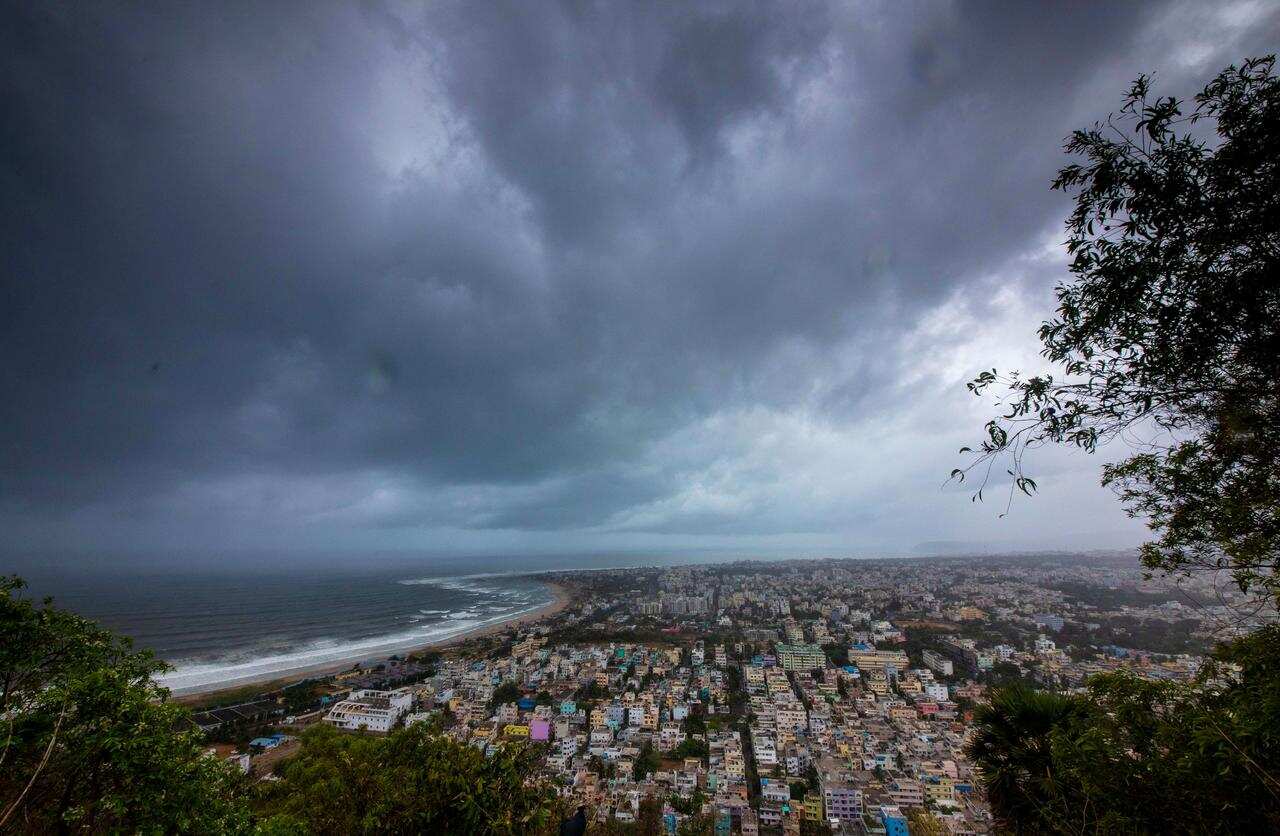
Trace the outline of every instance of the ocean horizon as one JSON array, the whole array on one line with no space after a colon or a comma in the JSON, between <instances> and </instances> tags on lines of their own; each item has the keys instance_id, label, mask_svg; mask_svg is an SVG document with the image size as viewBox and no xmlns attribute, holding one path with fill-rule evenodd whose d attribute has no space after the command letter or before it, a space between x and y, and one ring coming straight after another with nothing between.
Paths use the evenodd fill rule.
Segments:
<instances>
[{"instance_id":1,"label":"ocean horizon","mask_svg":"<svg viewBox=\"0 0 1280 836\"><path fill-rule=\"evenodd\" d=\"M553 590L533 576L544 572L723 562L743 558L715 553L702 555L593 555L358 557L305 564L267 555L251 560L161 562L137 558L104 559L93 564L27 559L3 570L24 576L32 597L52 596L56 603L132 639L137 647L149 649L175 668L157 679L176 694L196 693L401 653L517 618L554 602Z\"/></svg>"}]
</instances>

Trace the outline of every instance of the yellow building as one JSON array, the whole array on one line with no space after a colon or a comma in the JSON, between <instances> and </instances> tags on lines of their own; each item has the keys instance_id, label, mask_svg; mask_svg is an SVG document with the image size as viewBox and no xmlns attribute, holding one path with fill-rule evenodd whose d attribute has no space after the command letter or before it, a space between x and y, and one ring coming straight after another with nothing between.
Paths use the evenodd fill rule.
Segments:
<instances>
[{"instance_id":1,"label":"yellow building","mask_svg":"<svg viewBox=\"0 0 1280 836\"><path fill-rule=\"evenodd\" d=\"M815 792L811 792L806 795L803 803L804 811L804 818L808 821L821 823L825 821L822 797L820 793Z\"/></svg>"},{"instance_id":2,"label":"yellow building","mask_svg":"<svg viewBox=\"0 0 1280 836\"><path fill-rule=\"evenodd\" d=\"M954 801L954 781L949 777L942 776L936 782L932 780L923 783L926 793L930 799L936 802L945 801Z\"/></svg>"},{"instance_id":3,"label":"yellow building","mask_svg":"<svg viewBox=\"0 0 1280 836\"><path fill-rule=\"evenodd\" d=\"M854 648L849 651L849 660L851 664L863 671L883 670L886 666L892 666L901 671L910 668L909 656L904 652L899 650L865 650Z\"/></svg>"}]
</instances>

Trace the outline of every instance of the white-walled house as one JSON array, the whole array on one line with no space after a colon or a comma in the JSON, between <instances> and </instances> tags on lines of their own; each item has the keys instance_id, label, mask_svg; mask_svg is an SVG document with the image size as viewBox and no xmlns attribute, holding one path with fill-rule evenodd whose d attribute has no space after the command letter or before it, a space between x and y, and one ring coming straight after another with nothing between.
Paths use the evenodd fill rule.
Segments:
<instances>
[{"instance_id":1,"label":"white-walled house","mask_svg":"<svg viewBox=\"0 0 1280 836\"><path fill-rule=\"evenodd\" d=\"M325 719L325 723L347 730L364 730L387 733L412 706L413 695L410 689L403 688L392 691L361 690L353 692L347 699L336 704Z\"/></svg>"}]
</instances>

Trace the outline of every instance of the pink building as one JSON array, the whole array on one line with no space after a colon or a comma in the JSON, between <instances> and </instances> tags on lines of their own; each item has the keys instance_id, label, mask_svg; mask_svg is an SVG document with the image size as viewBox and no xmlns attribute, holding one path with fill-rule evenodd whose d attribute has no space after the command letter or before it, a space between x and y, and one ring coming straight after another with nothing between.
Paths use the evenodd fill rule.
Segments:
<instances>
[{"instance_id":1,"label":"pink building","mask_svg":"<svg viewBox=\"0 0 1280 836\"><path fill-rule=\"evenodd\" d=\"M530 739L538 741L546 741L550 739L551 725L549 720L543 719L534 719L530 721Z\"/></svg>"}]
</instances>

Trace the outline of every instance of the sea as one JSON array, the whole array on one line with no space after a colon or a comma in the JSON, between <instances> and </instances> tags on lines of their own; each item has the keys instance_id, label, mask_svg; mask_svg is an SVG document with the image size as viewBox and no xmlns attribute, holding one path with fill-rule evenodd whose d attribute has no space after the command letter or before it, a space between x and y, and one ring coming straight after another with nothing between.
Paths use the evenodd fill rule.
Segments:
<instances>
[{"instance_id":1,"label":"sea","mask_svg":"<svg viewBox=\"0 0 1280 836\"><path fill-rule=\"evenodd\" d=\"M297 558L263 555L256 559L181 556L170 560L102 556L82 559L23 560L21 565L1 569L23 575L32 597L53 596L56 605L76 612L128 637L174 667L159 680L176 695L202 692L343 663L379 659L516 618L554 601L552 589L536 575L542 572L713 561L703 556L571 555L451 557L369 556Z\"/></svg>"}]
</instances>

